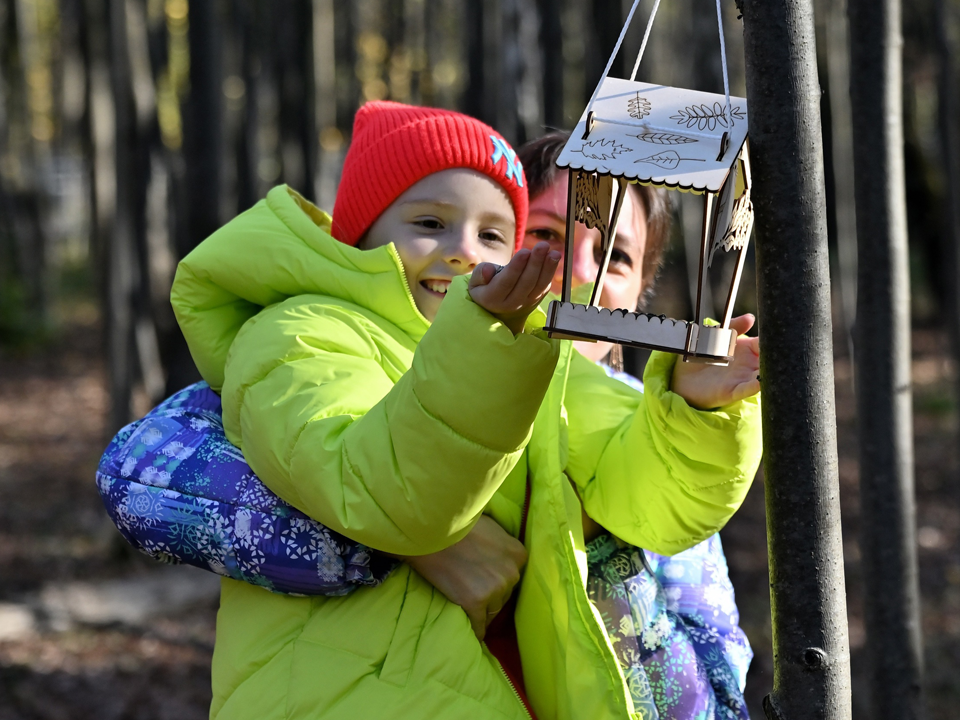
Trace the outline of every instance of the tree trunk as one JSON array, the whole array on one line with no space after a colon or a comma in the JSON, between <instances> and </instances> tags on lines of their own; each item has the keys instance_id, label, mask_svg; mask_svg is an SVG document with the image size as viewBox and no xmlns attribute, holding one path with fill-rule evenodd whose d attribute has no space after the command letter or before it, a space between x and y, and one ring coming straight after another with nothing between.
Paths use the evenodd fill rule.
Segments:
<instances>
[{"instance_id":1,"label":"tree trunk","mask_svg":"<svg viewBox=\"0 0 960 720\"><path fill-rule=\"evenodd\" d=\"M307 199L315 202L317 198L316 185L318 178L318 136L315 97L316 93L316 80L314 71L313 10L313 0L297 0L297 62L299 66L298 75L300 79L301 93L297 100L298 134L302 157L304 180L301 191Z\"/></svg>"},{"instance_id":2,"label":"tree trunk","mask_svg":"<svg viewBox=\"0 0 960 720\"><path fill-rule=\"evenodd\" d=\"M487 71L485 55L485 23L489 10L484 2L467 2L464 9L464 28L466 35L468 81L462 103L463 111L470 116L482 119L489 117L489 108L486 101Z\"/></svg>"},{"instance_id":3,"label":"tree trunk","mask_svg":"<svg viewBox=\"0 0 960 720\"><path fill-rule=\"evenodd\" d=\"M187 164L186 180L188 188L187 220L188 224L187 246L178 249L181 258L221 225L220 213L223 115L222 104L222 65L220 47L221 25L217 2L208 1L191 3L189 21L190 89L184 120L184 147Z\"/></svg>"},{"instance_id":4,"label":"tree trunk","mask_svg":"<svg viewBox=\"0 0 960 720\"><path fill-rule=\"evenodd\" d=\"M500 33L496 33L500 47L500 66L498 111L494 127L511 143L518 146L526 140L520 112L522 77L522 57L520 45L520 0L499 0L500 12L498 19Z\"/></svg>"},{"instance_id":5,"label":"tree trunk","mask_svg":"<svg viewBox=\"0 0 960 720\"><path fill-rule=\"evenodd\" d=\"M89 221L88 250L94 277L98 287L102 287L102 273L104 252L99 214L96 163L96 143L94 135L93 114L93 85L92 74L98 61L95 55L96 44L93 37L93 29L100 14L96 12L100 3L95 0L79 0L78 18L79 22L78 32L79 50L84 69L84 104L80 124L80 143L86 168Z\"/></svg>"},{"instance_id":6,"label":"tree trunk","mask_svg":"<svg viewBox=\"0 0 960 720\"><path fill-rule=\"evenodd\" d=\"M960 130L958 117L956 60L951 33L955 25L955 17L947 0L936 0L938 35L938 56L939 72L938 83L939 127L940 143L946 181L944 202L946 207L943 250L943 264L946 271L946 297L949 304L945 316L955 361L960 367Z\"/></svg>"},{"instance_id":7,"label":"tree trunk","mask_svg":"<svg viewBox=\"0 0 960 720\"><path fill-rule=\"evenodd\" d=\"M244 106L240 129L237 135L236 146L237 168L237 211L242 212L253 206L260 198L257 164L258 160L258 146L257 135L259 127L258 98L261 49L258 20L259 3L254 0L234 0L234 15L239 45L242 78L244 83Z\"/></svg>"},{"instance_id":8,"label":"tree trunk","mask_svg":"<svg viewBox=\"0 0 960 720\"><path fill-rule=\"evenodd\" d=\"M221 26L218 3L211 1L190 3L189 11L190 92L184 107L183 119L185 175L184 179L185 207L185 229L176 236L176 252L178 259L183 257L220 226L221 166L223 160L222 137L223 116L222 105L222 67L220 47ZM197 380L199 376L182 336L176 336L170 340L167 388L168 395Z\"/></svg>"},{"instance_id":9,"label":"tree trunk","mask_svg":"<svg viewBox=\"0 0 960 720\"><path fill-rule=\"evenodd\" d=\"M850 99L849 35L845 10L846 0L830 0L826 15L825 30L827 45L826 61L829 80L830 121L836 226L836 238L842 322L849 355L853 359L853 334L856 315L857 281L857 243L853 167L853 129Z\"/></svg>"},{"instance_id":10,"label":"tree trunk","mask_svg":"<svg viewBox=\"0 0 960 720\"><path fill-rule=\"evenodd\" d=\"M773 690L763 704L769 720L848 720L851 716L849 665L838 482L828 253L825 220L823 163L812 0L742 0L747 88L757 230L756 248L763 398L764 471L775 666Z\"/></svg>"},{"instance_id":11,"label":"tree trunk","mask_svg":"<svg viewBox=\"0 0 960 720\"><path fill-rule=\"evenodd\" d=\"M851 96L853 117L859 119L854 145L857 235L865 241L858 244L858 276L856 354L860 451L861 543L865 589L865 614L874 718L912 720L922 715L922 653L920 637L913 465L912 402L910 364L910 304L903 149L900 5L898 0L849 0L851 63Z\"/></svg>"},{"instance_id":12,"label":"tree trunk","mask_svg":"<svg viewBox=\"0 0 960 720\"><path fill-rule=\"evenodd\" d=\"M543 91L544 119L547 128L555 129L564 128L563 65L563 36L561 18L562 2L558 0L537 0L540 19L540 45L542 49Z\"/></svg>"},{"instance_id":13,"label":"tree trunk","mask_svg":"<svg viewBox=\"0 0 960 720\"><path fill-rule=\"evenodd\" d=\"M134 291L138 282L133 205L135 201L134 177L135 173L136 122L127 37L126 0L107 0L110 76L114 106L115 144L116 209L107 254L107 289L106 328L111 406L108 431L111 435L132 419L131 402L135 371L134 308L135 304Z\"/></svg>"}]
</instances>

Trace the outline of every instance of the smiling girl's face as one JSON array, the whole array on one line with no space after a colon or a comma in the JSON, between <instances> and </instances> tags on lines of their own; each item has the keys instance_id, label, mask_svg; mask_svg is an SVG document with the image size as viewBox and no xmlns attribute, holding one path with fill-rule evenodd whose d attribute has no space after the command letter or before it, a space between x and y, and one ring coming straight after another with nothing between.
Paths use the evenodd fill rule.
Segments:
<instances>
[{"instance_id":1,"label":"smiling girl's face","mask_svg":"<svg viewBox=\"0 0 960 720\"><path fill-rule=\"evenodd\" d=\"M614 247L599 304L610 309L636 310L642 287L643 269L642 265L646 243L647 223L643 207L632 189L628 189L618 224ZM531 200L523 247L533 247L539 240L551 243L551 248L563 253L566 227L567 195L567 178L559 173L557 179L542 193ZM564 262L572 262L573 287L595 281L602 258L599 231L576 223L575 228L573 259L564 258L555 275L552 291L558 295L561 291Z\"/></svg>"},{"instance_id":2,"label":"smiling girl's face","mask_svg":"<svg viewBox=\"0 0 960 720\"><path fill-rule=\"evenodd\" d=\"M516 234L514 210L506 193L497 183L481 173L466 169L450 169L428 175L405 191L376 220L360 243L361 249L371 249L393 242L404 267L406 279L418 309L429 321L433 320L454 276L471 273L481 261L507 265L513 254Z\"/></svg>"}]
</instances>

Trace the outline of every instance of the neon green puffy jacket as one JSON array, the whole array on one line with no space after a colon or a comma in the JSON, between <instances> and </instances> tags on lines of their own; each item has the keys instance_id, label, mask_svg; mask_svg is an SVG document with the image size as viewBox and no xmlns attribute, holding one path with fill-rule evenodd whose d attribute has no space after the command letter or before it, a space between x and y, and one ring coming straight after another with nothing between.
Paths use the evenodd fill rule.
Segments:
<instances>
[{"instance_id":1,"label":"neon green puffy jacket","mask_svg":"<svg viewBox=\"0 0 960 720\"><path fill-rule=\"evenodd\" d=\"M517 338L470 299L465 278L454 280L432 326L417 312L393 245L363 252L333 240L328 216L285 187L277 187L264 200L207 239L180 264L171 296L178 319L203 378L222 393L225 428L262 480L282 498L338 532L378 549L400 554L432 553L461 539L484 511L517 536L527 477L532 487L526 540L529 556L516 609L526 689L540 720L630 718L634 709L609 641L585 591L586 569L579 494L589 515L625 541L667 555L686 549L716 532L739 506L757 469L761 449L758 399L751 399L714 412L696 412L668 389L674 356L654 353L645 372L642 396L529 324ZM475 638L464 612L404 564L379 588L362 588L345 598L283 596L224 578L213 668L212 718L290 719L341 718L524 718L526 713L495 660Z\"/></svg>"}]
</instances>

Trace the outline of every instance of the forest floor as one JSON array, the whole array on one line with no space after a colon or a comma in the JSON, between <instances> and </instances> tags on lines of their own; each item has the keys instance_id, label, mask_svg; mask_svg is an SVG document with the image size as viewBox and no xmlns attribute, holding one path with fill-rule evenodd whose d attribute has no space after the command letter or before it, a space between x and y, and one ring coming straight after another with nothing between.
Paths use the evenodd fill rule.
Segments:
<instances>
[{"instance_id":1,"label":"forest floor","mask_svg":"<svg viewBox=\"0 0 960 720\"><path fill-rule=\"evenodd\" d=\"M94 484L94 470L105 443L107 399L96 314L77 308L56 340L27 354L0 354L0 720L206 719L210 697L209 678L217 602L215 577L199 570L158 566L127 548L104 513ZM954 379L943 336L934 330L915 331L913 364L919 554L928 701L932 720L954 719L960 699L960 461ZM722 533L744 627L757 653L747 682L752 717L762 718L761 702L773 680L762 477L757 479L742 509ZM841 494L844 529L844 548L856 718L871 718L866 688L865 641L858 542L857 447L850 364L841 358L836 365Z\"/></svg>"}]
</instances>

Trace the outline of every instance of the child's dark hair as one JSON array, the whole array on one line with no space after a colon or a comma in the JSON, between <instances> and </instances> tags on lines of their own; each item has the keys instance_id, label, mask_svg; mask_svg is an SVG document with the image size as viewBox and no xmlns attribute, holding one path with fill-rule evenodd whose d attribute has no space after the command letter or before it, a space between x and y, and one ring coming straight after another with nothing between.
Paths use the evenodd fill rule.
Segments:
<instances>
[{"instance_id":1,"label":"child's dark hair","mask_svg":"<svg viewBox=\"0 0 960 720\"><path fill-rule=\"evenodd\" d=\"M671 220L671 212L665 191L649 186L630 184L636 198L640 200L647 220L646 242L642 265L641 296L638 300L638 307L642 307L652 291L668 239ZM548 189L556 179L560 170L555 164L569 137L568 133L555 131L527 143L518 149L518 156L523 166L528 186L529 198L533 199Z\"/></svg>"}]
</instances>

